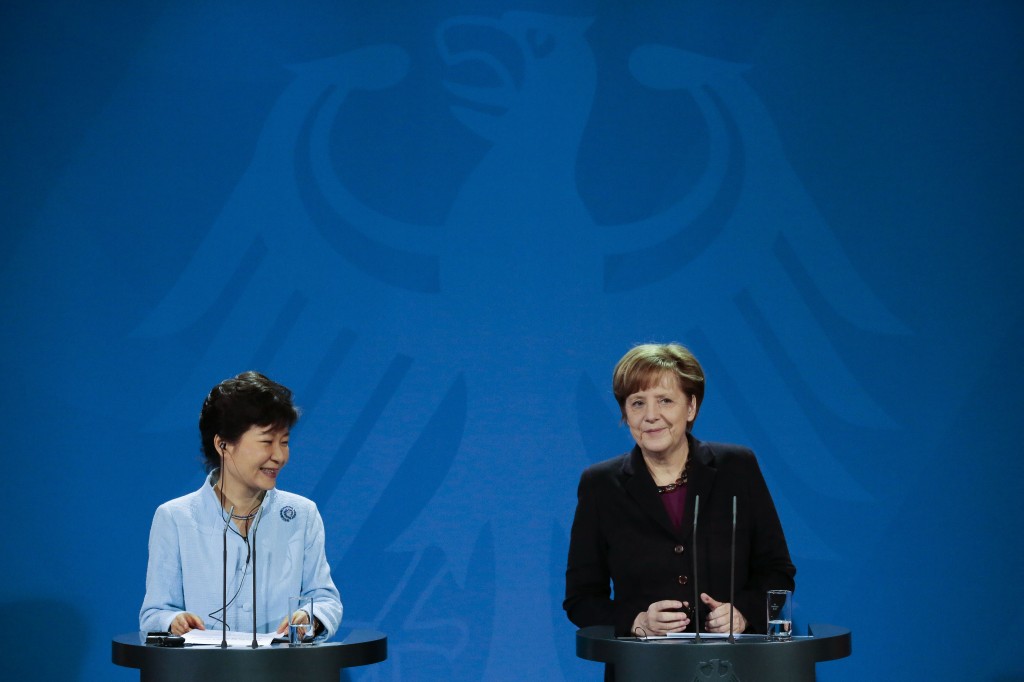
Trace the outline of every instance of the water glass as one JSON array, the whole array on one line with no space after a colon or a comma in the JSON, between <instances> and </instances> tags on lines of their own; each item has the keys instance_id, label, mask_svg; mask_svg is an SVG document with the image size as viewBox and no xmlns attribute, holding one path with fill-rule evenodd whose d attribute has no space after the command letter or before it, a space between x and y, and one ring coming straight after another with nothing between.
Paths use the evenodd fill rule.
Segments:
<instances>
[{"instance_id":1,"label":"water glass","mask_svg":"<svg viewBox=\"0 0 1024 682\"><path fill-rule=\"evenodd\" d=\"M314 601L312 597L290 597L288 618L289 624L289 645L298 646L311 644L314 640L313 612L313 605Z\"/></svg>"},{"instance_id":2,"label":"water glass","mask_svg":"<svg viewBox=\"0 0 1024 682\"><path fill-rule=\"evenodd\" d=\"M768 590L767 595L767 605L768 637L769 641L788 641L792 635L792 592L788 590Z\"/></svg>"}]
</instances>

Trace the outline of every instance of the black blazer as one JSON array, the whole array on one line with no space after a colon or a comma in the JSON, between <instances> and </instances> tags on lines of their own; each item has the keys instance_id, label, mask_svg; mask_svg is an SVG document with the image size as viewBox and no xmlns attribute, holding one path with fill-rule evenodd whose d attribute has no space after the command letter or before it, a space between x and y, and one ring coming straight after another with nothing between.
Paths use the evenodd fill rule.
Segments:
<instances>
[{"instance_id":1,"label":"black blazer","mask_svg":"<svg viewBox=\"0 0 1024 682\"><path fill-rule=\"evenodd\" d=\"M688 434L691 462L682 527L677 531L672 525L638 447L625 454L592 466L583 471L578 490L578 502L571 533L566 576L566 594L563 606L575 626L614 625L617 635L627 635L636 616L658 600L673 599L693 603L693 528L694 500L700 497L697 537L698 556L697 573L699 590L722 602L729 602L732 496L737 496L735 607L748 620L747 632L767 632L766 591L770 589L794 589L794 568L777 512L753 452L741 446L700 442ZM702 628L708 609L700 603L698 613Z\"/></svg>"}]
</instances>

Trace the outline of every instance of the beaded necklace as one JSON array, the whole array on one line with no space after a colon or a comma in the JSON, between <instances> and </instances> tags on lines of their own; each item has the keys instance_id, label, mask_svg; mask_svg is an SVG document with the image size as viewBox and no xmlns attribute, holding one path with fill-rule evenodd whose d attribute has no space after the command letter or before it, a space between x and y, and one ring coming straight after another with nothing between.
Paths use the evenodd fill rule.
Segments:
<instances>
[{"instance_id":1,"label":"beaded necklace","mask_svg":"<svg viewBox=\"0 0 1024 682\"><path fill-rule=\"evenodd\" d=\"M662 486L656 486L657 491L659 494L663 494L671 492L687 484L691 467L692 457L687 457L687 459L683 469L679 477L675 482Z\"/></svg>"}]
</instances>

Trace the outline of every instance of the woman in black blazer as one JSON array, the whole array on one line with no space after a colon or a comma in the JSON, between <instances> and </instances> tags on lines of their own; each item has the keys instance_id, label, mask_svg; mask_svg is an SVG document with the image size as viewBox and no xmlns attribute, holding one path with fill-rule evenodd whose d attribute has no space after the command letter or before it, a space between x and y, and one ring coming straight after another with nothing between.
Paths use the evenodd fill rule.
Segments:
<instances>
[{"instance_id":1,"label":"woman in black blazer","mask_svg":"<svg viewBox=\"0 0 1024 682\"><path fill-rule=\"evenodd\" d=\"M701 632L729 632L730 570L733 496L737 502L734 632L767 632L766 590L794 588L795 571L775 507L752 451L740 446L698 441L690 432L704 396L704 372L696 359L686 348L676 344L649 344L635 347L618 362L613 375L613 392L637 446L630 452L587 468L581 477L567 563L565 610L575 626L614 625L617 635L644 633L652 636L693 630L693 523L695 499L699 496L697 579L701 594L695 617L701 619Z\"/></svg>"}]
</instances>

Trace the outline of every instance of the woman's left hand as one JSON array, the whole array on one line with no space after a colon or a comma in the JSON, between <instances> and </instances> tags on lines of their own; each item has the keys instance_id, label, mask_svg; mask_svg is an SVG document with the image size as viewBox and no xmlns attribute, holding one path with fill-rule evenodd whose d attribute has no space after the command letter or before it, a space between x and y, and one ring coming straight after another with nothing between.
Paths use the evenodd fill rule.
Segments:
<instances>
[{"instance_id":1,"label":"woman's left hand","mask_svg":"<svg viewBox=\"0 0 1024 682\"><path fill-rule=\"evenodd\" d=\"M294 612L291 617L290 622L296 624L305 623L309 623L309 616L305 611L300 609ZM283 634L287 631L289 624L289 619L286 618L282 620L277 630L277 634ZM306 633L302 630L300 635L304 637Z\"/></svg>"},{"instance_id":2,"label":"woman's left hand","mask_svg":"<svg viewBox=\"0 0 1024 682\"><path fill-rule=\"evenodd\" d=\"M745 631L748 622L738 609L730 608L730 604L717 601L705 593L701 593L701 599L711 610L707 617L705 625L706 632L713 633L728 633L730 629L730 610L733 615L732 632L737 634Z\"/></svg>"}]
</instances>

